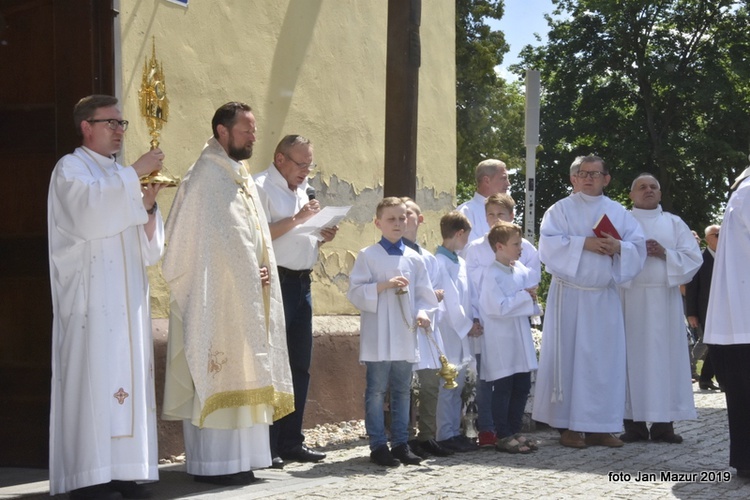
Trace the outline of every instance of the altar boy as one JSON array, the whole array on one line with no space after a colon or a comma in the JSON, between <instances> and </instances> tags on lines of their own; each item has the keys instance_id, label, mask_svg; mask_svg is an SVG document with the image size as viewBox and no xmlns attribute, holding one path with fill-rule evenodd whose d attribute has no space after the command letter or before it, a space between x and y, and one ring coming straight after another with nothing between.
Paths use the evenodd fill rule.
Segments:
<instances>
[{"instance_id":1,"label":"altar boy","mask_svg":"<svg viewBox=\"0 0 750 500\"><path fill-rule=\"evenodd\" d=\"M419 328L416 334L420 360L413 365L413 370L420 387L413 394L414 402L418 408L417 437L409 442L411 451L423 458L431 455L443 457L453 454L454 448L444 448L436 441L437 431L437 410L441 379L438 373L441 366L438 353L445 351L436 319L433 318L431 331ZM443 299L444 290L437 286L440 270L436 257L417 243L418 230L425 220L420 208L412 198L402 197L407 210L406 228L403 235L404 244L419 253L424 263L439 305Z\"/></svg>"},{"instance_id":2,"label":"altar boy","mask_svg":"<svg viewBox=\"0 0 750 500\"><path fill-rule=\"evenodd\" d=\"M444 290L444 299L441 303L438 322L442 337L445 355L450 363L454 364L459 370L459 375L456 380L458 387L451 389L440 386L437 407L437 440L451 449L469 450L478 448L475 443L471 442L460 431L463 402L461 396L466 376L467 366L473 359L470 337L478 337L482 331L481 323L473 321L472 298L465 261L459 254L467 244L471 230L471 224L467 217L460 212L454 211L443 216L440 221L440 228L443 241L436 251L436 256L440 270L438 280L435 286Z\"/></svg>"},{"instance_id":3,"label":"altar boy","mask_svg":"<svg viewBox=\"0 0 750 500\"><path fill-rule=\"evenodd\" d=\"M382 234L380 241L359 251L350 275L350 284L347 296L351 303L360 310L360 361L366 365L365 423L370 442L371 461L379 465L419 464L420 460L408 447L410 389L412 377L412 364L419 360L416 335L417 328L430 328L429 315L433 314L438 304L424 262L418 253L405 245L402 239L406 225L406 206L400 198L386 197L377 206L375 224ZM385 394L390 388L391 430L391 448L388 448L383 409Z\"/></svg>"},{"instance_id":4,"label":"altar boy","mask_svg":"<svg viewBox=\"0 0 750 500\"><path fill-rule=\"evenodd\" d=\"M479 298L479 308L484 330L481 340L482 368L480 377L492 385L491 406L497 440L495 447L498 451L513 453L528 453L536 448L536 444L520 434L522 419L531 384L530 372L538 367L530 328L529 317L540 313L536 300L536 280L529 269L519 262L522 250L522 230L517 225L501 221L493 225L488 235L488 241L495 254L495 261L487 268Z\"/></svg>"}]
</instances>

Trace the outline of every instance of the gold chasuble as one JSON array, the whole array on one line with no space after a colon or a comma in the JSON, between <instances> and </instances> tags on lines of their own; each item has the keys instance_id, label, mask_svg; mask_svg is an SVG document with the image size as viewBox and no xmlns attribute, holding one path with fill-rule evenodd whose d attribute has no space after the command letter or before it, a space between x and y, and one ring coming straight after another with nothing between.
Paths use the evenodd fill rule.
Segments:
<instances>
[{"instance_id":1,"label":"gold chasuble","mask_svg":"<svg viewBox=\"0 0 750 500\"><path fill-rule=\"evenodd\" d=\"M197 161L190 169L179 187L167 224L167 249L162 267L163 275L171 289L169 340L163 418L170 420L188 419L195 426L218 429L239 429L258 424L269 424L294 411L293 389L287 351L283 306L275 258L269 243L271 239L264 211L258 209L257 189L244 165L231 159L215 139L211 137ZM266 265L270 276L270 286L262 287L259 269Z\"/></svg>"}]
</instances>

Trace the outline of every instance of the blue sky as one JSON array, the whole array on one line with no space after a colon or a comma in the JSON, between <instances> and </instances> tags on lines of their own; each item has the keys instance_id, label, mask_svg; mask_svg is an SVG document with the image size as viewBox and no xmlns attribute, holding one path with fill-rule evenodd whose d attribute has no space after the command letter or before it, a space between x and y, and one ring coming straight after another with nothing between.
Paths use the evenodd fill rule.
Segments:
<instances>
[{"instance_id":1,"label":"blue sky","mask_svg":"<svg viewBox=\"0 0 750 500\"><path fill-rule=\"evenodd\" d=\"M493 28L504 32L507 42L510 46L510 51L505 55L502 66L498 71L502 77L507 77L508 73L504 70L510 65L518 62L517 55L526 44L539 45L534 36L534 32L540 35L545 42L548 28L543 14L551 14L553 7L552 0L505 0L505 15L500 21L488 20L488 24Z\"/></svg>"}]
</instances>

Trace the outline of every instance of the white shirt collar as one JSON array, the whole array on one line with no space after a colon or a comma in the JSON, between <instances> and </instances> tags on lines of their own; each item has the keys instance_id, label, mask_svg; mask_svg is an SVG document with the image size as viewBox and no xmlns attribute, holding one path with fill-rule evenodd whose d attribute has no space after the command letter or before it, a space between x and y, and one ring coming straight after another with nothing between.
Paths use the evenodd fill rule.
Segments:
<instances>
[{"instance_id":1,"label":"white shirt collar","mask_svg":"<svg viewBox=\"0 0 750 500\"><path fill-rule=\"evenodd\" d=\"M274 184L285 189L290 192L293 192L289 188L289 184L283 176L275 165L272 162L268 169L268 180ZM299 193L305 194L308 186L308 180L306 179L301 185L297 187L295 191Z\"/></svg>"}]
</instances>

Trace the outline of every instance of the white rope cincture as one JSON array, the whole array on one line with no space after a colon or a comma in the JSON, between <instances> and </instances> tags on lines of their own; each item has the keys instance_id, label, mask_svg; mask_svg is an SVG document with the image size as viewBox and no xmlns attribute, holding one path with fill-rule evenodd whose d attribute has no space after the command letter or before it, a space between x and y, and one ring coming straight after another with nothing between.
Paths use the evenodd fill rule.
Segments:
<instances>
[{"instance_id":1,"label":"white rope cincture","mask_svg":"<svg viewBox=\"0 0 750 500\"><path fill-rule=\"evenodd\" d=\"M561 328L562 295L562 290L559 290L555 298L555 305L556 309L555 314L556 336L555 342L556 342L553 374L553 384L551 398L552 403L563 401L562 377ZM557 276L553 276L552 280L557 282L559 286L572 288L587 291L597 291L606 289L608 287L587 287L568 282L562 279Z\"/></svg>"}]
</instances>

